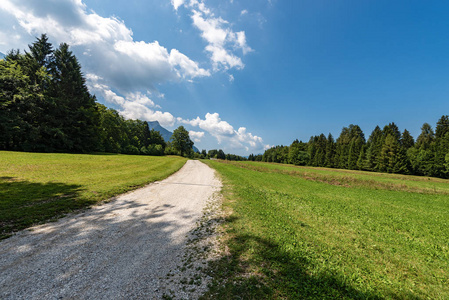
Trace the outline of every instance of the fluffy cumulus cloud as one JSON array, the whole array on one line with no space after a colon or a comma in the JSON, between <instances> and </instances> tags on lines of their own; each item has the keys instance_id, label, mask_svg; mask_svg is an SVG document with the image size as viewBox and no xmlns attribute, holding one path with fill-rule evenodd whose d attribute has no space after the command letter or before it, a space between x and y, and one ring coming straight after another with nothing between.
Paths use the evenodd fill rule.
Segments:
<instances>
[{"instance_id":1,"label":"fluffy cumulus cloud","mask_svg":"<svg viewBox=\"0 0 449 300\"><path fill-rule=\"evenodd\" d=\"M103 17L91 10L80 0L1 0L0 11L0 51L5 52L10 49L23 49L41 33L46 33L54 45L64 42L69 44L83 66L88 88L108 105L117 109L124 117L151 121L158 120L162 126L170 127L178 123L200 128L202 131L189 131L194 142L200 142L208 133L212 136L228 150L243 149L254 151L263 150L265 146L261 138L250 133L243 126L236 130L227 122L221 119L218 113L206 114L204 119L183 120L163 111L161 107L154 102L155 97L162 97L155 87L159 84L170 81L174 82L191 81L197 78L212 76L210 69L219 70L240 69L244 67L241 56L253 51L247 44L245 32L232 30L229 22L217 16L200 0L170 0L173 7L179 14L182 7L190 15L193 26L198 29L202 39L206 42L205 49L211 60L209 67L205 68L177 49L167 49L157 41L134 41L132 30L118 17ZM229 74L229 81L233 81L234 77Z\"/></svg>"},{"instance_id":2,"label":"fluffy cumulus cloud","mask_svg":"<svg viewBox=\"0 0 449 300\"><path fill-rule=\"evenodd\" d=\"M176 120L174 116L168 112L163 112L159 110L160 106L154 103L154 101L150 99L151 93L149 90L145 93L139 92L129 92L124 94L124 96L120 96L107 85L100 82L102 78L93 74L87 74L86 77L88 79L87 84L90 90L99 95L101 95L107 104L114 105L119 107L118 111L126 118L133 119L138 119L151 121L158 120L162 126L170 127L174 125Z\"/></svg>"},{"instance_id":3,"label":"fluffy cumulus cloud","mask_svg":"<svg viewBox=\"0 0 449 300\"><path fill-rule=\"evenodd\" d=\"M172 80L209 76L209 71L201 68L197 62L193 61L176 49L168 50L157 42L134 41L132 30L126 27L125 23L114 16L106 18L88 10L81 0L61 0L57 1L43 0L39 1L27 0L2 0L2 9L17 19L18 25L30 35L35 36L43 32L47 33L52 40L67 42L87 58L80 57L85 67L91 72L101 74L106 84L113 86L121 92L146 88L152 88L155 84Z\"/></svg>"},{"instance_id":4,"label":"fluffy cumulus cloud","mask_svg":"<svg viewBox=\"0 0 449 300\"><path fill-rule=\"evenodd\" d=\"M203 132L199 132L191 130L190 132L189 130L189 135L192 140L197 143L199 143L204 136L205 133Z\"/></svg>"},{"instance_id":5,"label":"fluffy cumulus cloud","mask_svg":"<svg viewBox=\"0 0 449 300\"><path fill-rule=\"evenodd\" d=\"M181 0L172 0L172 5L176 11L182 5L190 10L193 24L200 32L202 37L207 43L205 50L210 53L210 57L215 70L232 68L241 69L244 67L242 60L236 53L240 50L243 55L253 51L248 45L246 39L245 31L234 32L231 28L230 23L220 17L216 17L206 5L201 0L190 0L189 2Z\"/></svg>"},{"instance_id":6,"label":"fluffy cumulus cloud","mask_svg":"<svg viewBox=\"0 0 449 300\"><path fill-rule=\"evenodd\" d=\"M86 5L80 0L19 0L2 0L0 7L0 37L7 37L9 49L14 48L24 48L31 38L45 32L56 45L62 42L67 42L80 60L84 69L91 75L87 77L88 84L92 91L104 96L105 100L118 105L125 116L155 118L165 124L173 124L173 117L168 113L153 111L154 103L150 101L142 101L142 97L136 99L133 95L136 91L155 90L155 85L168 81L191 80L198 77L210 76L210 72L200 67L198 63L176 49L169 50L160 45L158 41L149 42L133 40L133 31L127 27L123 21L115 17L103 17L87 9ZM183 1L173 0L173 6L181 5Z\"/></svg>"},{"instance_id":7,"label":"fluffy cumulus cloud","mask_svg":"<svg viewBox=\"0 0 449 300\"><path fill-rule=\"evenodd\" d=\"M247 151L262 151L270 147L268 145L264 144L263 139L247 131L246 127L241 127L237 130L227 122L221 119L218 113L206 113L204 120L199 117L191 120L185 120L181 118L176 119L180 123L187 124L194 127L198 127L216 138L219 144L223 145L224 149L229 151L241 149L245 149Z\"/></svg>"}]
</instances>

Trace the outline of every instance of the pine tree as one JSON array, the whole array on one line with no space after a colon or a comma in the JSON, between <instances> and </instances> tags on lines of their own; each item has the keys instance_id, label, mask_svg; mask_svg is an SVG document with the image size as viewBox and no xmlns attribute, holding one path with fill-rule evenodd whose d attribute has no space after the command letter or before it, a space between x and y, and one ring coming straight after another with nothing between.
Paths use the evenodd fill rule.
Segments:
<instances>
[{"instance_id":1,"label":"pine tree","mask_svg":"<svg viewBox=\"0 0 449 300\"><path fill-rule=\"evenodd\" d=\"M425 150L430 149L435 139L435 135L433 130L430 124L426 123L425 122L421 128L421 133L418 137L416 143L416 147L419 149L423 149Z\"/></svg>"},{"instance_id":2,"label":"pine tree","mask_svg":"<svg viewBox=\"0 0 449 300\"><path fill-rule=\"evenodd\" d=\"M364 144L366 145L363 145L361 150L360 153L359 157L357 161L357 168L360 170L366 170L368 169L367 160L367 150L369 146L370 145Z\"/></svg>"},{"instance_id":3,"label":"pine tree","mask_svg":"<svg viewBox=\"0 0 449 300\"><path fill-rule=\"evenodd\" d=\"M363 147L363 142L360 136L355 139L352 139L350 143L348 158L348 168L352 170L358 169L357 163L360 156L361 151Z\"/></svg>"},{"instance_id":4,"label":"pine tree","mask_svg":"<svg viewBox=\"0 0 449 300\"><path fill-rule=\"evenodd\" d=\"M414 146L415 142L409 131L406 129L405 129L401 136L400 142L404 149L407 150L412 147Z\"/></svg>"},{"instance_id":5,"label":"pine tree","mask_svg":"<svg viewBox=\"0 0 449 300\"><path fill-rule=\"evenodd\" d=\"M435 175L439 177L447 177L448 174L445 166L446 160L446 156L449 152L449 143L448 139L449 135L449 117L446 115L441 117L437 123L435 134L435 140L434 167Z\"/></svg>"},{"instance_id":6,"label":"pine tree","mask_svg":"<svg viewBox=\"0 0 449 300\"><path fill-rule=\"evenodd\" d=\"M335 142L333 137L332 134L329 133L327 140L326 147L326 153L324 166L329 168L333 168L335 165Z\"/></svg>"},{"instance_id":7,"label":"pine tree","mask_svg":"<svg viewBox=\"0 0 449 300\"><path fill-rule=\"evenodd\" d=\"M379 171L379 159L382 147L382 131L379 126L376 126L376 127L371 134L368 140L369 147L367 150L367 159L368 169L372 171Z\"/></svg>"},{"instance_id":8,"label":"pine tree","mask_svg":"<svg viewBox=\"0 0 449 300\"><path fill-rule=\"evenodd\" d=\"M55 106L52 112L54 120L53 127L55 131L54 139L50 140L55 150L77 152L86 152L94 150L97 146L97 137L98 119L95 101L94 97L90 95L85 83L85 80L81 72L81 67L76 58L69 49L68 44L62 43L58 49L54 51L54 62L51 68L52 82L51 95L54 100Z\"/></svg>"},{"instance_id":9,"label":"pine tree","mask_svg":"<svg viewBox=\"0 0 449 300\"><path fill-rule=\"evenodd\" d=\"M434 176L437 172L435 165L435 135L433 130L430 124L424 123L421 129L421 134L419 135L415 144L415 150L410 150L407 152L411 163L415 172L418 174L428 176Z\"/></svg>"}]
</instances>

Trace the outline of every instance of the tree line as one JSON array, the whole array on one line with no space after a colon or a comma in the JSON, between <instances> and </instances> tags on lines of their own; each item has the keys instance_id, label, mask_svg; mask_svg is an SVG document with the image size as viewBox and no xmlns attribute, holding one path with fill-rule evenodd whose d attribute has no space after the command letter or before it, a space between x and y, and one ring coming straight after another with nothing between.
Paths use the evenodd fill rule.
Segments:
<instances>
[{"instance_id":1,"label":"tree line","mask_svg":"<svg viewBox=\"0 0 449 300\"><path fill-rule=\"evenodd\" d=\"M342 129L339 137L335 141L331 133L327 137L323 134L312 136L307 143L296 140L289 146L276 146L266 150L262 156L250 156L248 160L253 160L300 165L381 172L430 176L445 178L449 178L449 118L446 114L438 120L434 131L430 124L424 123L421 128L421 132L416 141L406 129L401 133L396 123L390 123L382 128L378 126L373 130L367 140L361 128L357 125L350 125Z\"/></svg>"},{"instance_id":2,"label":"tree line","mask_svg":"<svg viewBox=\"0 0 449 300\"><path fill-rule=\"evenodd\" d=\"M150 130L147 121L125 119L116 111L97 102L95 96L90 94L86 85L86 81L81 71L81 65L66 43L61 44L55 50L44 33L29 47L29 51L21 54L19 50L11 50L0 63L0 150L40 152L72 152L79 153L102 152L153 155L176 154L193 156L193 144L185 128L181 126L173 132L172 141L165 141L158 131Z\"/></svg>"}]
</instances>

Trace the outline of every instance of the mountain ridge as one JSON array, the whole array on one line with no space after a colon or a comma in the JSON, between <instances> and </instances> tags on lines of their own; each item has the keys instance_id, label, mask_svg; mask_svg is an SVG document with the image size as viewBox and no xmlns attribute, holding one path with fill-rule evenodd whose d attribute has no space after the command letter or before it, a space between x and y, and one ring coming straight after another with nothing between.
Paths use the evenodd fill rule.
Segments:
<instances>
[{"instance_id":1,"label":"mountain ridge","mask_svg":"<svg viewBox=\"0 0 449 300\"><path fill-rule=\"evenodd\" d=\"M173 133L161 126L159 122L157 121L149 121L147 122L150 130L153 129L156 131L159 131L161 135L167 143L170 140L173 134ZM193 146L193 150L198 153L199 153L199 151L197 147Z\"/></svg>"}]
</instances>

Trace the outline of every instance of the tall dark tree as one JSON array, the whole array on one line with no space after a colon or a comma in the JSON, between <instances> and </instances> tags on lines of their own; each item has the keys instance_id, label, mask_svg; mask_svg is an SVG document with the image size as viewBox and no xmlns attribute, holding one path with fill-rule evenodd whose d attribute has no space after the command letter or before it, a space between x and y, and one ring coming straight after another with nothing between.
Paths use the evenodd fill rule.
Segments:
<instances>
[{"instance_id":1,"label":"tall dark tree","mask_svg":"<svg viewBox=\"0 0 449 300\"><path fill-rule=\"evenodd\" d=\"M388 135L390 135L399 143L401 138L401 134L397 125L393 122L385 126L382 132L384 141L386 139Z\"/></svg>"},{"instance_id":2,"label":"tall dark tree","mask_svg":"<svg viewBox=\"0 0 449 300\"><path fill-rule=\"evenodd\" d=\"M327 138L326 149L326 153L324 166L330 168L334 167L335 165L335 150L336 152L335 146L335 142L333 137L331 133L330 132Z\"/></svg>"},{"instance_id":3,"label":"tall dark tree","mask_svg":"<svg viewBox=\"0 0 449 300\"><path fill-rule=\"evenodd\" d=\"M349 127L344 127L336 143L336 161L337 167L345 169L352 168L350 169L355 169L362 147L365 143L365 137L363 132L359 126L351 124Z\"/></svg>"},{"instance_id":4,"label":"tall dark tree","mask_svg":"<svg viewBox=\"0 0 449 300\"><path fill-rule=\"evenodd\" d=\"M415 142L413 137L411 136L410 132L406 129L405 129L401 136L401 144L404 148L406 150L414 146Z\"/></svg>"},{"instance_id":5,"label":"tall dark tree","mask_svg":"<svg viewBox=\"0 0 449 300\"><path fill-rule=\"evenodd\" d=\"M424 123L421 129L421 133L418 137L415 144L414 148L407 151L411 164L413 168L414 172L420 175L433 176L436 174L435 165L435 155L434 151L435 147L435 135L433 130L430 124Z\"/></svg>"},{"instance_id":6,"label":"tall dark tree","mask_svg":"<svg viewBox=\"0 0 449 300\"><path fill-rule=\"evenodd\" d=\"M435 132L435 137L436 139L440 139L444 137L447 132L448 134L449 130L449 117L448 115L444 115L438 120Z\"/></svg>"},{"instance_id":7,"label":"tall dark tree","mask_svg":"<svg viewBox=\"0 0 449 300\"><path fill-rule=\"evenodd\" d=\"M367 165L369 170L374 171L378 171L379 169L379 159L382 148L383 140L382 131L379 126L378 127L377 125L371 134L368 140L368 144L369 146L367 150Z\"/></svg>"},{"instance_id":8,"label":"tall dark tree","mask_svg":"<svg viewBox=\"0 0 449 300\"><path fill-rule=\"evenodd\" d=\"M52 111L55 131L55 134L51 140L54 148L59 151L66 150L77 152L86 152L94 150L97 146L97 135L98 119L96 107L95 98L89 94L84 78L81 72L81 67L77 59L69 49L68 44L62 43L58 49L54 51L54 63L51 68L52 82L51 97L53 98L55 105Z\"/></svg>"},{"instance_id":9,"label":"tall dark tree","mask_svg":"<svg viewBox=\"0 0 449 300\"><path fill-rule=\"evenodd\" d=\"M449 116L443 115L439 120L436 127L435 134L434 159L434 166L435 176L442 177L447 177L449 174L447 169L445 165L446 163L446 157L449 153Z\"/></svg>"},{"instance_id":10,"label":"tall dark tree","mask_svg":"<svg viewBox=\"0 0 449 300\"><path fill-rule=\"evenodd\" d=\"M435 135L433 130L430 124L426 123L424 123L421 128L421 133L418 137L416 142L416 146L418 149L422 149L426 150L430 149L435 139Z\"/></svg>"},{"instance_id":11,"label":"tall dark tree","mask_svg":"<svg viewBox=\"0 0 449 300\"><path fill-rule=\"evenodd\" d=\"M36 42L29 46L30 51L29 55L34 59L39 66L44 67L45 67L48 71L52 63L52 57L53 49L52 44L48 42L48 38L46 34L42 34L40 38L37 38Z\"/></svg>"},{"instance_id":12,"label":"tall dark tree","mask_svg":"<svg viewBox=\"0 0 449 300\"><path fill-rule=\"evenodd\" d=\"M380 156L379 161L379 170L383 172L396 173L408 173L408 169L406 157L405 152L398 141L396 135L388 134L382 147Z\"/></svg>"},{"instance_id":13,"label":"tall dark tree","mask_svg":"<svg viewBox=\"0 0 449 300\"><path fill-rule=\"evenodd\" d=\"M46 34L42 34L33 44L29 45L29 52L27 52L23 58L22 63L32 83L42 85L42 89L46 90L50 87L44 84L48 82L40 80L43 77L39 76L39 72L44 71L49 72L54 60L53 55L53 49L52 44L48 42L48 38Z\"/></svg>"}]
</instances>

